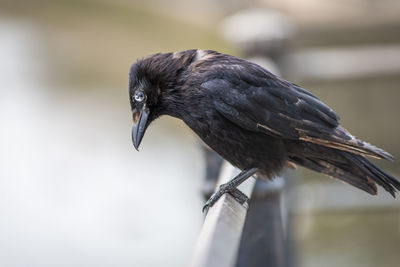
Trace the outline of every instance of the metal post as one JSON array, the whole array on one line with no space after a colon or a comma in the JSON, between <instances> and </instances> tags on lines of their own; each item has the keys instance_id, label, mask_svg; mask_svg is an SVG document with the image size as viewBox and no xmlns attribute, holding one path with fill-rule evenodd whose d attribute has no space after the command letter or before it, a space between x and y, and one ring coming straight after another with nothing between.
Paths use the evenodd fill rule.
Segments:
<instances>
[{"instance_id":1,"label":"metal post","mask_svg":"<svg viewBox=\"0 0 400 267\"><path fill-rule=\"evenodd\" d=\"M256 267L260 266L267 267L283 267L289 265L286 226L284 221L285 213L282 200L283 196L284 182L283 177L277 177L272 181L267 183L262 181L257 181L252 198L250 202L250 208L247 216L236 263L236 267ZM280 68L278 64L285 53L294 32L294 27L290 20L278 13L263 9L250 9L245 10L226 19L223 24L223 33L225 37L230 43L241 51L248 59L265 67L275 74L280 75Z\"/></svg>"},{"instance_id":2,"label":"metal post","mask_svg":"<svg viewBox=\"0 0 400 267\"><path fill-rule=\"evenodd\" d=\"M262 181L257 181L256 186L249 204L250 208L247 216L243 232L236 267L243 267L256 266L273 267L287 266L286 254L287 254L285 235L285 229L283 220L282 201L282 192L284 185L284 179L281 177L276 177L272 182L266 183Z\"/></svg>"},{"instance_id":3,"label":"metal post","mask_svg":"<svg viewBox=\"0 0 400 267\"><path fill-rule=\"evenodd\" d=\"M209 210L207 214L196 245L194 254L190 267L231 267L235 266L236 260L241 238L242 230L244 225L248 207L247 203L241 204L235 200L230 194L224 194ZM239 172L226 161L222 168L218 184L219 185L228 181ZM254 179L250 178L238 187L243 193L250 197L255 183Z\"/></svg>"}]
</instances>

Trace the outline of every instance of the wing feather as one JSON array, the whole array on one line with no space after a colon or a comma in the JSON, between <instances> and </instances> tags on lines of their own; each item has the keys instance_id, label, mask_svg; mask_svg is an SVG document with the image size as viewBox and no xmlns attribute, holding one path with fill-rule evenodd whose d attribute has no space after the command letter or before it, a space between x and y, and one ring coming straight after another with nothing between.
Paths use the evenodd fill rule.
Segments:
<instances>
[{"instance_id":1,"label":"wing feather","mask_svg":"<svg viewBox=\"0 0 400 267\"><path fill-rule=\"evenodd\" d=\"M336 113L312 94L300 87L280 79L272 74L259 69L252 73L248 71L241 65L239 70L241 75L223 75L204 82L202 87L212 91L214 105L218 112L235 124L247 130L262 132L273 136L309 142L365 156L380 158L392 159L391 155L380 149L357 139L339 125L339 118ZM247 70L255 70L255 64L247 63L252 65ZM227 70L221 68L222 73ZM229 68L235 68L235 64Z\"/></svg>"}]
</instances>

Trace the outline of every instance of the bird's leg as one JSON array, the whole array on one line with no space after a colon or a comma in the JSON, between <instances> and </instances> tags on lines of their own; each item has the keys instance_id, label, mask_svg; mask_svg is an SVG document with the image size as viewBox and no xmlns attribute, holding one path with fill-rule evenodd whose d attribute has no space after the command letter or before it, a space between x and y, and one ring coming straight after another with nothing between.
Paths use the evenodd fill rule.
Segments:
<instances>
[{"instance_id":1,"label":"bird's leg","mask_svg":"<svg viewBox=\"0 0 400 267\"><path fill-rule=\"evenodd\" d=\"M210 197L203 207L203 212L209 209L209 207L212 207L224 193L230 192L233 197L243 204L247 199L245 195L235 188L238 186L250 177L256 173L257 169L258 168L252 168L248 170L245 170L240 173L231 180L228 182L219 186L218 190Z\"/></svg>"}]
</instances>

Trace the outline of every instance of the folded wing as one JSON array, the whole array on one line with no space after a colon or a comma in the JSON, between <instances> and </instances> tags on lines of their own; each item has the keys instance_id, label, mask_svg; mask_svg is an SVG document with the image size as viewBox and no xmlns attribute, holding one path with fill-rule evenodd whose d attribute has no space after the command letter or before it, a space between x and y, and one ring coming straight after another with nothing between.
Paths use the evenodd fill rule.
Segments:
<instances>
[{"instance_id":1,"label":"folded wing","mask_svg":"<svg viewBox=\"0 0 400 267\"><path fill-rule=\"evenodd\" d=\"M226 118L241 127L248 130L262 132L266 134L287 139L300 140L360 155L392 160L392 156L388 153L356 138L339 125L339 118L335 112L310 93L298 86L280 79L272 74L261 76L241 69L241 73L227 79L223 77L218 77L203 83L203 87L213 92L213 96L215 108Z\"/></svg>"}]
</instances>

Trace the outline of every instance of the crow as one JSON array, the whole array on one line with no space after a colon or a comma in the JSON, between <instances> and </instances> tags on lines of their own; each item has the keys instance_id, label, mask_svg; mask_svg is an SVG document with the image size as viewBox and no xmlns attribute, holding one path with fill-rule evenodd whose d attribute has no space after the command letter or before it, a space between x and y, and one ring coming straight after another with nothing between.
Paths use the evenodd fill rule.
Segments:
<instances>
[{"instance_id":1,"label":"crow","mask_svg":"<svg viewBox=\"0 0 400 267\"><path fill-rule=\"evenodd\" d=\"M267 181L280 173L283 167L299 165L343 181L373 195L377 194L377 183L394 197L396 192L400 189L400 182L395 178L370 162L366 157L393 160L393 156L383 150L356 138L340 125L338 115L314 95L297 85L281 79L257 64L240 58L210 50L192 50L170 53L158 53L138 60L131 66L129 76L129 92L131 109L133 117L132 139L134 147L138 149L145 132L150 123L162 115L168 115L182 120L211 148L233 165L239 168L242 172L229 182L220 186L203 207L208 210L223 194L228 192L241 199L237 192L236 187L252 175Z\"/></svg>"}]
</instances>

